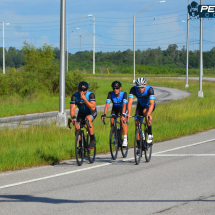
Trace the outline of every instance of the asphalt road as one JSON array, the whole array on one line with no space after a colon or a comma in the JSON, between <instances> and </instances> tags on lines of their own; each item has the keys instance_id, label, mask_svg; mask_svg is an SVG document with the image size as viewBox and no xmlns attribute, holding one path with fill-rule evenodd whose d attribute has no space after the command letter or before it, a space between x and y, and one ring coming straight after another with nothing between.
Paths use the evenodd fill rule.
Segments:
<instances>
[{"instance_id":1,"label":"asphalt road","mask_svg":"<svg viewBox=\"0 0 215 215\"><path fill-rule=\"evenodd\" d=\"M44 124L51 123L56 120L56 117L59 111L55 111L53 112L37 113L33 114L29 114L20 116L8 117L0 118L0 127L4 128L5 127L15 128L20 127L27 127L31 125L37 125L42 123ZM175 89L171 88L163 87L157 87L153 86L155 94L156 100L155 100L158 105L158 103L167 102L173 100L178 100L190 96L190 95L191 94L184 90ZM98 111L103 111L105 106L103 105L97 107ZM68 109L65 111L69 117L70 114L69 109ZM112 103L109 108L109 111L112 107ZM106 100L106 98L104 98L104 103ZM76 115L78 110L76 108ZM136 100L133 104L135 105Z\"/></svg>"},{"instance_id":2,"label":"asphalt road","mask_svg":"<svg viewBox=\"0 0 215 215\"><path fill-rule=\"evenodd\" d=\"M133 148L130 149L127 158L123 160L120 153L116 162L112 162L110 153L97 155L96 160L94 164L89 164L86 159L82 166L78 167L75 160L68 160L54 166L46 166L2 173L0 175L0 215L18 214L22 215L47 214L57 215L62 214L133 214L171 214L178 215L185 214L194 215L207 214L211 215L215 213L215 176L214 172L215 156L215 129L212 130L154 144L153 147L153 155L151 161L146 163L143 158L139 165L135 165L133 157Z\"/></svg>"}]
</instances>

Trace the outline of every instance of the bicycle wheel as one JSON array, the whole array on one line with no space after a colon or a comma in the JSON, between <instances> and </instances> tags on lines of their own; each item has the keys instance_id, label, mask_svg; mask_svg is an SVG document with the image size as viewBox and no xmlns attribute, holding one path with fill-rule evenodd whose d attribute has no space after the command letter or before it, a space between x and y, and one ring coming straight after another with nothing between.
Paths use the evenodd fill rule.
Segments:
<instances>
[{"instance_id":1,"label":"bicycle wheel","mask_svg":"<svg viewBox=\"0 0 215 215\"><path fill-rule=\"evenodd\" d=\"M149 162L151 158L152 150L152 143L148 144L147 142L148 136L148 130L146 127L144 133L145 134L144 147L145 158L146 162Z\"/></svg>"},{"instance_id":2,"label":"bicycle wheel","mask_svg":"<svg viewBox=\"0 0 215 215\"><path fill-rule=\"evenodd\" d=\"M78 130L76 134L75 147L76 160L79 167L80 166L81 166L83 162L84 154L84 137L83 132L82 130ZM81 143L78 142L81 140Z\"/></svg>"},{"instance_id":3,"label":"bicycle wheel","mask_svg":"<svg viewBox=\"0 0 215 215\"><path fill-rule=\"evenodd\" d=\"M122 131L119 131L120 135L119 136L121 144L120 143L121 147L121 151L123 158L126 158L128 153L128 145L125 147L122 146L124 135L123 137ZM127 135L127 139L128 141L128 137Z\"/></svg>"},{"instance_id":4,"label":"bicycle wheel","mask_svg":"<svg viewBox=\"0 0 215 215\"><path fill-rule=\"evenodd\" d=\"M117 131L116 127L112 126L111 129L110 133L110 137L109 141L111 154L113 160L115 160L117 158L118 152L118 142L117 135Z\"/></svg>"},{"instance_id":5,"label":"bicycle wheel","mask_svg":"<svg viewBox=\"0 0 215 215\"><path fill-rule=\"evenodd\" d=\"M135 136L134 149L134 155L136 164L138 165L140 162L142 154L142 134L141 130L137 129L136 130ZM138 145L137 139L138 133L140 138L140 142Z\"/></svg>"},{"instance_id":6,"label":"bicycle wheel","mask_svg":"<svg viewBox=\"0 0 215 215\"><path fill-rule=\"evenodd\" d=\"M96 143L95 146L93 149L89 149L89 145L90 143L89 139L89 135L87 132L87 137L86 144L87 142L86 146L87 145L88 158L90 163L93 163L95 161L96 149Z\"/></svg>"}]
</instances>

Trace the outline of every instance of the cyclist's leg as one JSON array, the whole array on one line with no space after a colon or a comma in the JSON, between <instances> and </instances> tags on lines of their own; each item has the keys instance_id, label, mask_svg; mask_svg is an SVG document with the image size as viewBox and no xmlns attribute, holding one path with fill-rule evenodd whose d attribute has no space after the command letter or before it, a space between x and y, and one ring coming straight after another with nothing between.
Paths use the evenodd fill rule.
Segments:
<instances>
[{"instance_id":1,"label":"cyclist's leg","mask_svg":"<svg viewBox=\"0 0 215 215\"><path fill-rule=\"evenodd\" d=\"M136 108L135 115L136 116L142 116L143 114L143 107L138 103ZM136 129L138 125L138 120L135 116L135 132L136 134ZM137 140L139 141L140 140L139 133L137 136Z\"/></svg>"},{"instance_id":2,"label":"cyclist's leg","mask_svg":"<svg viewBox=\"0 0 215 215\"><path fill-rule=\"evenodd\" d=\"M150 120L146 117L146 121L148 129L148 138L147 142L150 143L152 143L153 138L152 129L152 119L150 119ZM149 110L149 107L145 107L143 111L144 116L148 116L147 115ZM155 105L154 107L152 113L155 109Z\"/></svg>"},{"instance_id":3,"label":"cyclist's leg","mask_svg":"<svg viewBox=\"0 0 215 215\"><path fill-rule=\"evenodd\" d=\"M89 123L90 124L88 125L88 123L86 123L87 125L87 129L89 133L90 137L90 148L94 148L96 142L95 137L94 131L94 127L92 123L96 117L97 115L97 110L95 109L94 111L90 111L92 112L88 115L87 115L85 119L88 119ZM90 126L89 128L89 125L91 125Z\"/></svg>"},{"instance_id":4,"label":"cyclist's leg","mask_svg":"<svg viewBox=\"0 0 215 215\"><path fill-rule=\"evenodd\" d=\"M113 105L111 113L111 117L114 115L115 115L115 109ZM110 118L111 126L110 124L111 128L114 124L114 119L115 118Z\"/></svg>"},{"instance_id":5,"label":"cyclist's leg","mask_svg":"<svg viewBox=\"0 0 215 215\"><path fill-rule=\"evenodd\" d=\"M80 123L83 119L84 121L84 117L82 113L78 112L76 125L75 126L75 136L77 132L80 128ZM81 135L79 141L80 143L81 140Z\"/></svg>"},{"instance_id":6,"label":"cyclist's leg","mask_svg":"<svg viewBox=\"0 0 215 215\"><path fill-rule=\"evenodd\" d=\"M127 125L124 121L123 123L122 117L121 117L120 117L121 129L122 127L123 141L122 146L127 146L128 145L127 136ZM122 108L119 108L119 112L120 116L121 116L122 112ZM127 110L126 113L127 115Z\"/></svg>"}]
</instances>

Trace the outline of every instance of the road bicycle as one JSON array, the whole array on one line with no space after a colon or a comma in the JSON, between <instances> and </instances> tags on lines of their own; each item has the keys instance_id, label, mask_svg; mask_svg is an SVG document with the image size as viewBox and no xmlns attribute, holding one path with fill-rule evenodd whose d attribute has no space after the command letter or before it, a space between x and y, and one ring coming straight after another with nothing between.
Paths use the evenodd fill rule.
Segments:
<instances>
[{"instance_id":1,"label":"road bicycle","mask_svg":"<svg viewBox=\"0 0 215 215\"><path fill-rule=\"evenodd\" d=\"M128 145L125 147L122 146L123 140L122 128L121 123L117 121L117 118L119 118L115 115L111 115L113 116L106 116L106 118L114 118L114 123L112 127L111 127L109 140L111 155L113 160L116 160L118 153L119 147L121 150L121 151L123 158L127 157L128 151ZM104 119L103 118L103 123L106 124ZM120 124L120 127L117 127L117 124Z\"/></svg>"},{"instance_id":2,"label":"road bicycle","mask_svg":"<svg viewBox=\"0 0 215 215\"><path fill-rule=\"evenodd\" d=\"M88 157L89 162L92 163L95 161L96 149L96 144L93 149L90 149L89 146L90 143L89 138L89 134L85 125L86 122L91 129L91 127L87 118L86 120L82 120L80 123L80 129L77 131L76 136L75 145L75 149L76 159L78 166L81 166L83 162L84 157ZM71 126L70 125L72 121L70 120L72 119L68 119L68 126L71 130ZM87 133L86 137L85 139L84 129L82 128L85 128Z\"/></svg>"},{"instance_id":3,"label":"road bicycle","mask_svg":"<svg viewBox=\"0 0 215 215\"><path fill-rule=\"evenodd\" d=\"M138 121L135 134L134 149L134 153L135 161L137 165L139 164L142 156L142 152L144 151L145 157L146 162L149 162L151 158L152 150L152 143L148 144L147 142L148 134L148 130L147 126L146 121L142 121L144 120L144 116L132 116L130 117L135 117ZM144 125L144 129L141 128L142 124ZM140 140L138 144L138 139Z\"/></svg>"}]
</instances>

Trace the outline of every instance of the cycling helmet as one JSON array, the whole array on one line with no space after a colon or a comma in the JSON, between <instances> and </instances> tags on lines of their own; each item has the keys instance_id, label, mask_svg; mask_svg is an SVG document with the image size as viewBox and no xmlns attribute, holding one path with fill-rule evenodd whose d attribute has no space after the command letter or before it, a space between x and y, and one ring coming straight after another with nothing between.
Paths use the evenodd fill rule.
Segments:
<instances>
[{"instance_id":1,"label":"cycling helmet","mask_svg":"<svg viewBox=\"0 0 215 215\"><path fill-rule=\"evenodd\" d=\"M116 87L120 88L122 85L120 81L114 81L111 85L112 88Z\"/></svg>"},{"instance_id":2,"label":"cycling helmet","mask_svg":"<svg viewBox=\"0 0 215 215\"><path fill-rule=\"evenodd\" d=\"M146 85L147 82L145 78L141 77L142 78L137 78L135 82L137 86L142 85Z\"/></svg>"},{"instance_id":3,"label":"cycling helmet","mask_svg":"<svg viewBox=\"0 0 215 215\"><path fill-rule=\"evenodd\" d=\"M85 91L89 89L89 84L87 82L83 81L81 81L80 83L79 81L78 88L80 91Z\"/></svg>"}]
</instances>

